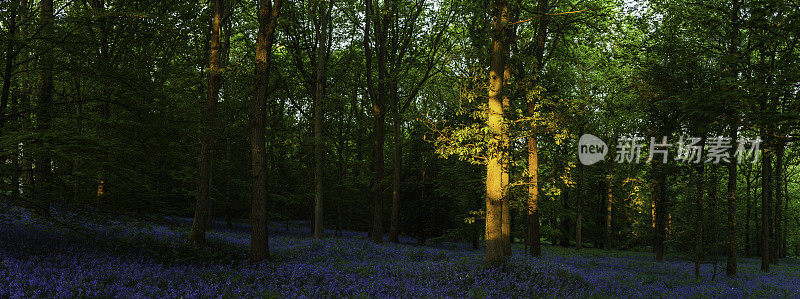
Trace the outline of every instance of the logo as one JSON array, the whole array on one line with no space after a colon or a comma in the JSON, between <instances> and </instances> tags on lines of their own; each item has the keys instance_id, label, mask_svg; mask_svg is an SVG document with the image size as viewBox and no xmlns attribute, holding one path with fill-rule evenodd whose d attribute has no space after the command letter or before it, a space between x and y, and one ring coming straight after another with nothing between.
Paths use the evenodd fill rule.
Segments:
<instances>
[{"instance_id":1,"label":"logo","mask_svg":"<svg viewBox=\"0 0 800 299\"><path fill-rule=\"evenodd\" d=\"M578 144L578 153L579 161L584 165L591 165L597 162L604 160L609 151L609 147L599 138L593 135L589 134L585 134L580 137Z\"/></svg>"}]
</instances>

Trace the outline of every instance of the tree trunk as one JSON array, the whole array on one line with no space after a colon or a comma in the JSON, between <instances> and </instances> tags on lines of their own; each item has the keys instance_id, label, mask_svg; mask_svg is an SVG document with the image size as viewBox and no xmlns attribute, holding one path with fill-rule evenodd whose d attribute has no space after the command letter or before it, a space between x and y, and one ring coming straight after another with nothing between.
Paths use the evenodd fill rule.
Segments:
<instances>
[{"instance_id":1,"label":"tree trunk","mask_svg":"<svg viewBox=\"0 0 800 299\"><path fill-rule=\"evenodd\" d=\"M733 160L728 166L729 170L728 185L727 187L728 191L728 243L726 269L726 276L735 276L737 271L736 247L736 205L737 165ZM739 13L741 2L740 0L734 0L732 4L731 15L731 31L729 34L729 50L731 66L727 68L732 71L728 77L736 81L738 78L738 69L736 61L738 58L739 30ZM734 143L737 139L738 125L739 119L732 116L731 123L731 139ZM739 113L735 110L728 115L736 116Z\"/></svg>"},{"instance_id":2,"label":"tree trunk","mask_svg":"<svg viewBox=\"0 0 800 299\"><path fill-rule=\"evenodd\" d=\"M501 203L501 237L503 253L506 257L512 255L511 248L511 226L510 205L509 186L510 168L509 157L509 140L508 129L504 126L503 126L501 138L501 152L502 156L501 165L501 188L502 192ZM507 115L508 117L509 101L509 97L504 94L502 103L503 121L505 122ZM504 68L504 82L510 79L510 72L507 64Z\"/></svg>"},{"instance_id":3,"label":"tree trunk","mask_svg":"<svg viewBox=\"0 0 800 299\"><path fill-rule=\"evenodd\" d=\"M272 0L259 0L258 19L259 24L256 43L254 82L254 95L251 114L250 128L252 185L251 238L251 247L250 262L254 264L269 258L267 211L267 171L265 157L265 123L267 91L269 76L269 68L271 60L271 50L282 0L275 0L273 5Z\"/></svg>"},{"instance_id":4,"label":"tree trunk","mask_svg":"<svg viewBox=\"0 0 800 299\"><path fill-rule=\"evenodd\" d=\"M20 154L21 177L21 199L24 206L31 206L36 200L33 193L33 175L31 154L29 142L23 141L20 146L21 156ZM18 99L18 104L20 112L19 119L19 126L22 131L31 128L30 101L30 76L25 73L19 75L21 80ZM19 9L20 21L19 32L21 37L27 37L28 9L28 0L20 0L20 5ZM19 64L19 69L27 69L28 65L27 61L28 53L26 49L21 49L20 55L21 61Z\"/></svg>"},{"instance_id":5,"label":"tree trunk","mask_svg":"<svg viewBox=\"0 0 800 299\"><path fill-rule=\"evenodd\" d=\"M540 257L541 253L539 215L539 194L538 161L538 146L536 138L532 131L528 139L528 169L529 173L528 198L528 235L526 239L529 247L529 254L534 257ZM528 102L528 114L532 116L534 112L534 108L535 104Z\"/></svg>"},{"instance_id":6,"label":"tree trunk","mask_svg":"<svg viewBox=\"0 0 800 299\"><path fill-rule=\"evenodd\" d=\"M37 120L38 130L44 137L50 129L52 118L52 111L54 87L53 82L53 57L51 49L45 44L40 44L38 49L39 55L39 78L38 76L39 87L37 109ZM35 159L36 167L35 176L36 192L39 200L36 204L36 212L42 216L49 216L50 197L51 189L50 183L51 159L50 155L46 150L42 150ZM42 41L50 39L53 32L53 0L40 0L39 4L40 20L41 23L39 33Z\"/></svg>"},{"instance_id":7,"label":"tree trunk","mask_svg":"<svg viewBox=\"0 0 800 299\"><path fill-rule=\"evenodd\" d=\"M189 237L191 241L200 244L205 244L205 235L211 215L212 203L210 195L212 170L212 152L214 141L215 117L222 77L221 72L221 31L223 14L225 9L222 5L222 0L212 0L213 16L210 37L208 88L207 99L204 112L203 135L200 153L200 164L198 170L198 196L194 215L194 219Z\"/></svg>"},{"instance_id":8,"label":"tree trunk","mask_svg":"<svg viewBox=\"0 0 800 299\"><path fill-rule=\"evenodd\" d=\"M746 178L745 176L746 188L746 204L745 227L745 255L751 255L751 237L750 226L752 211L751 185L750 176L750 171L749 169L745 172Z\"/></svg>"},{"instance_id":9,"label":"tree trunk","mask_svg":"<svg viewBox=\"0 0 800 299\"><path fill-rule=\"evenodd\" d=\"M382 183L384 175L383 170L383 155L384 133L385 122L382 111L376 111L376 114L373 127L373 167L374 173L372 190L373 192L373 217L372 240L376 243L382 243L383 239L382 220L383 203L382 192Z\"/></svg>"},{"instance_id":10,"label":"tree trunk","mask_svg":"<svg viewBox=\"0 0 800 299\"><path fill-rule=\"evenodd\" d=\"M576 240L575 249L578 250L582 249L582 215L583 197L585 193L583 189L584 187L584 167L582 163L577 163L577 171L576 194L576 215L575 232L575 236ZM581 120L579 136L581 136L584 132L584 127L583 120Z\"/></svg>"},{"instance_id":11,"label":"tree trunk","mask_svg":"<svg viewBox=\"0 0 800 299\"><path fill-rule=\"evenodd\" d=\"M493 9L492 48L489 79L488 116L487 124L491 138L489 150L487 154L486 197L486 248L485 265L491 267L504 265L502 230L502 202L503 198L502 181L503 171L502 167L503 155L502 147L503 143L503 96L506 47L505 42L505 31L508 20L508 13L507 0L493 0Z\"/></svg>"},{"instance_id":12,"label":"tree trunk","mask_svg":"<svg viewBox=\"0 0 800 299\"><path fill-rule=\"evenodd\" d=\"M377 92L372 77L372 50L370 40L372 18L377 18L377 14L373 13L372 1L366 0L366 8L364 34L365 71L367 82L367 87L373 107L373 163L372 167L373 173L372 183L373 215L373 220L371 236L374 243L383 243L382 217L383 207L382 188L383 174L383 149L385 138L385 109L388 74L387 63L387 45L386 36L389 14L382 13L383 18L375 24L376 44L378 48L377 59L378 73Z\"/></svg>"},{"instance_id":13,"label":"tree trunk","mask_svg":"<svg viewBox=\"0 0 800 299\"><path fill-rule=\"evenodd\" d=\"M666 235L665 228L665 221L667 190L664 166L657 162L657 173L655 193L656 193L655 208L655 221L654 246L653 246L655 257L658 262L662 262L664 253L664 244Z\"/></svg>"},{"instance_id":14,"label":"tree trunk","mask_svg":"<svg viewBox=\"0 0 800 299\"><path fill-rule=\"evenodd\" d=\"M612 212L613 198L613 178L611 165L610 161L607 167L607 189L606 196L605 219L605 249L610 251L611 247L612 238L611 229Z\"/></svg>"},{"instance_id":15,"label":"tree trunk","mask_svg":"<svg viewBox=\"0 0 800 299\"><path fill-rule=\"evenodd\" d=\"M565 187L562 193L562 206L565 215L560 219L561 229L562 232L560 245L564 247L569 247L570 245L569 234L569 230L571 226L569 220L571 219L566 215L569 209L569 203L570 195L569 188Z\"/></svg>"},{"instance_id":16,"label":"tree trunk","mask_svg":"<svg viewBox=\"0 0 800 299\"><path fill-rule=\"evenodd\" d=\"M716 164L709 167L710 174L709 183L710 187L708 196L709 202L709 212L711 240L711 253L714 264L714 275L716 275L716 268L719 251L719 245L718 247L719 238L718 234L719 230L717 219L718 210L717 207L719 181L718 176L718 168Z\"/></svg>"},{"instance_id":17,"label":"tree trunk","mask_svg":"<svg viewBox=\"0 0 800 299\"><path fill-rule=\"evenodd\" d=\"M735 276L737 272L737 261L736 224L736 204L737 168L736 162L732 160L728 166L728 181L727 188L728 198L727 203L728 221L727 225L728 239L726 269L726 276ZM731 140L737 140L738 126L735 124L731 124Z\"/></svg>"},{"instance_id":18,"label":"tree trunk","mask_svg":"<svg viewBox=\"0 0 800 299\"><path fill-rule=\"evenodd\" d=\"M327 6L321 3L328 3L331 7L334 1L323 1L317 5L320 19L320 25L317 29L316 36L317 40L316 57L315 84L315 90L313 106L314 112L314 180L315 190L314 219L313 238L320 239L324 236L323 189L323 182L324 176L323 172L322 127L323 115L322 108L325 98L325 77L328 47L327 48L328 20L328 15Z\"/></svg>"},{"instance_id":19,"label":"tree trunk","mask_svg":"<svg viewBox=\"0 0 800 299\"><path fill-rule=\"evenodd\" d=\"M338 188L338 199L336 205L336 235L341 236L343 231L342 224L342 206L344 203L344 157L343 153L344 143L344 138L343 134L340 134L340 145L338 151L338 165L337 180L339 184Z\"/></svg>"},{"instance_id":20,"label":"tree trunk","mask_svg":"<svg viewBox=\"0 0 800 299\"><path fill-rule=\"evenodd\" d=\"M702 255L703 245L703 199L704 193L703 189L704 185L704 172L705 166L701 164L696 166L696 187L695 202L696 206L695 233L694 266L694 274L696 278L700 277L699 269ZM702 140L701 145L703 145L705 140Z\"/></svg>"},{"instance_id":21,"label":"tree trunk","mask_svg":"<svg viewBox=\"0 0 800 299\"><path fill-rule=\"evenodd\" d=\"M788 175L784 175L782 179L783 179L783 192L784 204L783 209L784 213L789 212L789 203L788 180ZM781 236L782 234L782 249L780 257L785 258L788 254L788 244L787 246L788 240L787 231L788 227L788 223L784 223L782 226L783 230ZM788 219L788 214L784 215L784 219ZM800 226L800 223L797 224Z\"/></svg>"},{"instance_id":22,"label":"tree trunk","mask_svg":"<svg viewBox=\"0 0 800 299\"><path fill-rule=\"evenodd\" d=\"M110 58L109 54L108 29L104 14L105 14L105 0L93 0L90 2L95 14L99 19L98 24L100 51L100 64L102 68L110 68L109 64ZM107 129L107 125L110 113L110 98L111 94L105 86L101 86L100 90L103 98L100 111L104 126L100 130L102 135L109 135ZM106 188L107 182L105 167L102 162L97 171L98 178L97 185L97 199L101 200L106 196L107 192ZM108 152L104 151L103 155L103 162L108 164L109 158Z\"/></svg>"},{"instance_id":23,"label":"tree trunk","mask_svg":"<svg viewBox=\"0 0 800 299\"><path fill-rule=\"evenodd\" d=\"M398 109L399 104L397 91L397 87L392 89L392 94L394 121L393 126L394 148L393 171L392 200L392 205L389 242L399 243L399 213L400 185L401 181L400 180L402 165L402 138L400 125L402 116Z\"/></svg>"},{"instance_id":24,"label":"tree trunk","mask_svg":"<svg viewBox=\"0 0 800 299\"><path fill-rule=\"evenodd\" d=\"M762 228L761 249L761 270L765 272L769 272L770 256L770 218L771 214L770 210L771 204L771 163L772 151L769 147L769 144L765 141L762 148L762 213L762 219L761 224Z\"/></svg>"},{"instance_id":25,"label":"tree trunk","mask_svg":"<svg viewBox=\"0 0 800 299\"><path fill-rule=\"evenodd\" d=\"M536 100L529 100L527 104L527 117L531 118L531 129L527 138L528 160L528 205L527 215L528 221L527 236L529 255L536 257L541 257L541 252L539 218L539 182L538 173L539 169L538 160L538 143L536 137L536 124L533 119L535 112ZM536 34L536 46L534 54L536 59L535 66L536 73L534 86L539 85L539 79L542 74L543 62L542 62L547 33L547 29L549 18L546 14L548 10L548 0L538 0L538 10L541 15Z\"/></svg>"},{"instance_id":26,"label":"tree trunk","mask_svg":"<svg viewBox=\"0 0 800 299\"><path fill-rule=\"evenodd\" d=\"M11 90L11 85L14 72L15 48L17 25L16 23L17 19L18 4L11 4L8 8L8 19L7 23L8 37L8 41L6 45L6 53L3 77L2 93L0 95L0 129L2 129L5 123L6 117L4 116L8 106Z\"/></svg>"},{"instance_id":27,"label":"tree trunk","mask_svg":"<svg viewBox=\"0 0 800 299\"><path fill-rule=\"evenodd\" d=\"M779 141L776 145L775 157L776 161L773 179L774 177L775 198L773 227L774 229L772 252L770 256L773 263L777 263L778 259L780 258L782 245L781 246L782 236L782 225L783 191L781 186L782 182L783 157L785 152L785 148L783 143Z\"/></svg>"}]
</instances>

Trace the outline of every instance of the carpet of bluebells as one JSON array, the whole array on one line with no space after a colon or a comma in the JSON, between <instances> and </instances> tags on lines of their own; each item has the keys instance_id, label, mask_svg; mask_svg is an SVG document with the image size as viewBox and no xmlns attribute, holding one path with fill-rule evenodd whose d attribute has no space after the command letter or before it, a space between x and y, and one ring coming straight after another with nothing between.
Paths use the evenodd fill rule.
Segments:
<instances>
[{"instance_id":1,"label":"carpet of bluebells","mask_svg":"<svg viewBox=\"0 0 800 299\"><path fill-rule=\"evenodd\" d=\"M800 297L800 261L789 259L772 268L768 274L760 273L758 259L740 259L739 275L735 279L713 274L714 264L703 264L701 281L694 278L691 261L670 256L662 263L655 263L649 253L591 250L577 251L555 247L546 247L540 260L529 258L519 249L509 260L505 271L482 268L483 252L458 245L451 248L436 248L396 244L374 245L362 233L345 232L343 237L329 237L322 241L310 240L308 229L271 224L270 244L273 260L258 266L248 265L249 227L239 222L229 229L219 222L208 236L209 245L201 248L186 243L189 219L112 215L102 216L92 211L61 208L53 210L51 219L43 220L32 216L22 209L0 201L0 297L216 297L367 297L595 297Z\"/></svg>"}]
</instances>

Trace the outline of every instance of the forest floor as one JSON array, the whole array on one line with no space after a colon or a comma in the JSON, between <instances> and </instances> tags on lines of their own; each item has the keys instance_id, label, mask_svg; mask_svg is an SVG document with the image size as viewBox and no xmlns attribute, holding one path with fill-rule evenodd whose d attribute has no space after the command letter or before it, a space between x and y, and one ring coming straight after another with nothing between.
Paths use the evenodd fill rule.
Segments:
<instances>
[{"instance_id":1,"label":"forest floor","mask_svg":"<svg viewBox=\"0 0 800 299\"><path fill-rule=\"evenodd\" d=\"M740 259L739 274L736 278L724 278L724 263L718 264L717 275L713 275L714 264L702 264L702 280L693 278L693 263L678 256L668 256L663 263L656 263L650 253L588 249L580 251L557 247L544 247L542 259L531 259L518 247L510 258L505 272L482 268L483 251L465 248L447 249L394 244L376 245L364 238L364 233L348 232L342 237L329 237L321 241L310 240L307 229L297 228L288 233L282 224L271 225L270 244L273 261L254 267L248 266L249 226L238 222L231 230L218 223L219 228L208 234L209 246L202 248L187 244L188 224L187 219L162 217L98 216L94 211L54 209L53 218L47 221L32 217L24 210L0 201L0 297L263 297L365 297L626 297L800 297L800 261L788 259L775 266L766 274L759 272L759 259Z\"/></svg>"}]
</instances>

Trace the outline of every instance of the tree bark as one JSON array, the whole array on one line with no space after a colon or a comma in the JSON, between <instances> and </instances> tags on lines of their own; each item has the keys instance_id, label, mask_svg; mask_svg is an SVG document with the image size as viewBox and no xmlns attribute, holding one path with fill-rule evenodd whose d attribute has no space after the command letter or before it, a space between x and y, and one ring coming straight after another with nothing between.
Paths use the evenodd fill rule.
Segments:
<instances>
[{"instance_id":1,"label":"tree bark","mask_svg":"<svg viewBox=\"0 0 800 299\"><path fill-rule=\"evenodd\" d=\"M704 172L705 166L701 164L696 166L696 180L695 207L696 211L695 228L695 238L694 261L694 274L696 278L700 277L699 269L702 255L703 245L703 199L704 193L703 189L704 185ZM703 146L705 140L704 138L700 145Z\"/></svg>"},{"instance_id":2,"label":"tree bark","mask_svg":"<svg viewBox=\"0 0 800 299\"><path fill-rule=\"evenodd\" d=\"M501 137L501 152L502 156L501 165L501 188L502 192L501 203L501 238L504 256L509 256L512 254L511 249L511 222L510 209L509 182L510 176L509 136L507 126L504 124ZM503 119L504 123L508 115L509 103L509 97L504 94L502 103ZM504 82L510 79L510 72L507 64L504 69ZM508 40L512 40L510 37Z\"/></svg>"},{"instance_id":3,"label":"tree bark","mask_svg":"<svg viewBox=\"0 0 800 299\"><path fill-rule=\"evenodd\" d=\"M772 151L769 147L769 144L765 141L762 147L762 195L762 219L761 224L762 228L761 249L761 270L765 272L769 272L770 256L770 229L771 223L770 218L771 214L770 210L771 202L771 163Z\"/></svg>"},{"instance_id":4,"label":"tree bark","mask_svg":"<svg viewBox=\"0 0 800 299\"><path fill-rule=\"evenodd\" d=\"M36 202L33 191L33 175L31 154L29 142L23 141L20 146L21 186L22 193L21 198L24 206L32 206L32 203ZM29 129L31 125L30 85L29 87L30 77L27 73L20 74L21 81L18 99L18 105L21 112L19 116L19 125L21 130ZM27 37L28 30L28 0L20 0L20 6L18 10L20 23L19 28L20 37ZM19 55L21 55L20 69L28 69L28 64L26 61L28 57L28 52L23 48Z\"/></svg>"},{"instance_id":5,"label":"tree bark","mask_svg":"<svg viewBox=\"0 0 800 299\"><path fill-rule=\"evenodd\" d=\"M718 241L719 243L719 230L717 218L718 211L717 207L719 182L717 165L712 165L708 167L710 172L709 185L710 185L708 193L709 207L710 231L711 235L710 236L711 254L714 264L714 270L713 274L716 275L716 269L719 250Z\"/></svg>"},{"instance_id":6,"label":"tree bark","mask_svg":"<svg viewBox=\"0 0 800 299\"><path fill-rule=\"evenodd\" d=\"M503 123L503 96L506 47L505 42L505 31L508 21L508 4L506 0L493 0L493 19L491 61L489 75L488 118L487 123L491 140L487 155L486 196L486 251L485 262L486 266L492 267L504 265L502 231L502 202L503 198L502 181L502 170L503 153L502 149Z\"/></svg>"},{"instance_id":7,"label":"tree bark","mask_svg":"<svg viewBox=\"0 0 800 299\"><path fill-rule=\"evenodd\" d=\"M539 169L538 160L538 143L536 137L536 124L534 119L536 102L535 100L529 100L527 104L527 117L531 118L531 129L527 138L528 158L528 209L527 213L528 223L528 235L526 239L528 244L529 254L535 257L540 257L541 253L539 217L539 180L538 173ZM536 46L534 52L534 57L536 58L535 67L534 86L540 85L543 66L543 57L547 34L547 29L549 18L546 14L548 10L548 0L538 0L538 10L541 15L536 33Z\"/></svg>"},{"instance_id":8,"label":"tree bark","mask_svg":"<svg viewBox=\"0 0 800 299\"><path fill-rule=\"evenodd\" d=\"M251 244L250 262L254 264L270 258L269 257L267 211L267 170L265 158L265 125L266 103L272 48L282 0L259 0L258 19L259 24L256 43L254 82L254 94L250 122L251 161L252 180Z\"/></svg>"},{"instance_id":9,"label":"tree bark","mask_svg":"<svg viewBox=\"0 0 800 299\"><path fill-rule=\"evenodd\" d=\"M610 161L607 167L607 189L606 196L605 219L605 249L610 251L611 247L612 237L611 230L612 216L613 194L613 178L611 165Z\"/></svg>"},{"instance_id":10,"label":"tree bark","mask_svg":"<svg viewBox=\"0 0 800 299\"><path fill-rule=\"evenodd\" d=\"M656 181L655 194L656 192L655 205L655 224L654 243L653 247L656 259L659 263L663 261L664 249L664 244L666 236L665 225L667 189L664 166L657 162Z\"/></svg>"},{"instance_id":11,"label":"tree bark","mask_svg":"<svg viewBox=\"0 0 800 299\"><path fill-rule=\"evenodd\" d=\"M95 15L99 18L98 23L100 54L100 66L105 69L110 68L109 63L110 57L108 37L108 29L104 14L105 14L105 0L92 0L90 3L94 10ZM100 88L103 99L101 106L100 113L104 126L100 130L102 135L110 135L106 127L110 113L110 100L111 94L105 85ZM98 200L102 200L106 196L107 192L106 188L107 182L105 167L102 163L98 168L97 195ZM108 164L109 158L107 150L103 154L103 162Z\"/></svg>"},{"instance_id":12,"label":"tree bark","mask_svg":"<svg viewBox=\"0 0 800 299\"><path fill-rule=\"evenodd\" d=\"M781 184L783 179L782 177L783 161L785 150L784 144L780 140L776 144L775 160L776 160L773 178L774 178L775 198L773 227L774 228L772 252L770 256L773 263L777 263L781 255L782 225L783 191Z\"/></svg>"},{"instance_id":13,"label":"tree bark","mask_svg":"<svg viewBox=\"0 0 800 299\"><path fill-rule=\"evenodd\" d=\"M373 220L371 236L374 243L383 243L382 219L383 207L382 182L384 177L383 161L383 149L385 138L385 111L387 84L389 76L387 66L387 48L386 33L389 17L388 13L377 14L373 13L373 0L365 0L366 6L364 33L365 73L367 84L367 89L372 103L373 117L373 160L372 168L373 172L372 185L373 209ZM384 17L376 22L374 31L376 36L378 76L377 89L372 78L372 47L370 41L372 19L379 15Z\"/></svg>"},{"instance_id":14,"label":"tree bark","mask_svg":"<svg viewBox=\"0 0 800 299\"><path fill-rule=\"evenodd\" d=\"M400 180L402 165L402 138L400 125L402 116L398 107L400 103L397 98L397 88L392 88L393 107L394 121L393 126L394 148L393 171L392 202L389 242L399 243L399 215L400 185L401 181Z\"/></svg>"},{"instance_id":15,"label":"tree bark","mask_svg":"<svg viewBox=\"0 0 800 299\"><path fill-rule=\"evenodd\" d=\"M735 276L737 271L737 262L736 251L737 247L736 240L736 207L735 203L736 199L737 173L737 165L733 160L728 166L729 173L727 190L728 192L728 226L728 241L726 271L726 276ZM731 12L731 31L729 34L729 53L731 57L729 60L731 65L728 68L730 72L729 78L735 81L738 79L738 67L736 61L738 57L739 31L739 13L741 2L740 0L733 0ZM728 114L731 115L731 142L737 142L738 124L739 120L738 117L732 117L738 115L738 111L735 110Z\"/></svg>"},{"instance_id":16,"label":"tree bark","mask_svg":"<svg viewBox=\"0 0 800 299\"><path fill-rule=\"evenodd\" d=\"M318 4L318 12L320 20L320 24L317 28L316 36L317 40L315 80L314 107L314 174L315 196L314 222L313 237L320 240L324 234L323 192L324 190L323 181L324 177L323 170L323 158L322 125L323 117L322 106L324 105L325 97L326 66L328 55L328 48L327 43L329 11L328 7L333 7L333 0L329 0ZM329 5L322 5L326 2Z\"/></svg>"},{"instance_id":17,"label":"tree bark","mask_svg":"<svg viewBox=\"0 0 800 299\"><path fill-rule=\"evenodd\" d=\"M15 4L11 4L8 9L8 22L7 20L8 41L6 47L5 67L4 67L2 91L0 95L0 129L2 129L6 121L5 112L8 106L11 90L11 85L14 72L14 67L16 38L15 37L17 29L17 13L19 3Z\"/></svg>"},{"instance_id":18,"label":"tree bark","mask_svg":"<svg viewBox=\"0 0 800 299\"><path fill-rule=\"evenodd\" d=\"M749 169L745 171L746 193L746 204L745 227L745 256L751 254L751 237L750 226L752 211L751 185L750 176L750 171Z\"/></svg>"},{"instance_id":19,"label":"tree bark","mask_svg":"<svg viewBox=\"0 0 800 299\"><path fill-rule=\"evenodd\" d=\"M38 49L39 55L39 75L38 79L39 85L37 108L37 129L42 135L46 135L50 128L52 119L52 111L54 87L53 82L53 56L51 51L46 44L40 44ZM50 183L51 157L47 150L42 150L35 159L36 169L34 179L38 201L36 204L36 212L42 216L49 216L49 211L50 201L49 197L51 189ZM39 4L40 22L41 23L39 32L41 41L51 38L53 31L53 0L40 0Z\"/></svg>"},{"instance_id":20,"label":"tree bark","mask_svg":"<svg viewBox=\"0 0 800 299\"><path fill-rule=\"evenodd\" d=\"M210 193L212 170L212 151L214 144L215 118L222 78L221 71L221 34L222 20L225 9L221 0L212 0L213 13L210 40L208 83L207 98L204 111L203 138L201 142L200 159L198 170L198 196L194 215L194 219L189 237L191 241L200 244L205 244L205 235L210 219L212 204Z\"/></svg>"},{"instance_id":21,"label":"tree bark","mask_svg":"<svg viewBox=\"0 0 800 299\"><path fill-rule=\"evenodd\" d=\"M726 276L735 276L737 272L737 254L736 231L736 198L737 176L737 165L735 160L731 160L728 166L728 176L727 191L728 195L727 206L728 217L727 230L728 244L727 251L726 272ZM737 140L738 132L738 127L734 122L731 126L731 140L733 141Z\"/></svg>"},{"instance_id":22,"label":"tree bark","mask_svg":"<svg viewBox=\"0 0 800 299\"><path fill-rule=\"evenodd\" d=\"M576 215L575 232L575 236L576 240L575 249L578 250L582 249L582 215L583 197L585 193L583 189L584 187L584 167L582 163L577 163L577 171L576 194ZM581 136L584 132L584 125L583 120L581 120L579 136Z\"/></svg>"}]
</instances>

